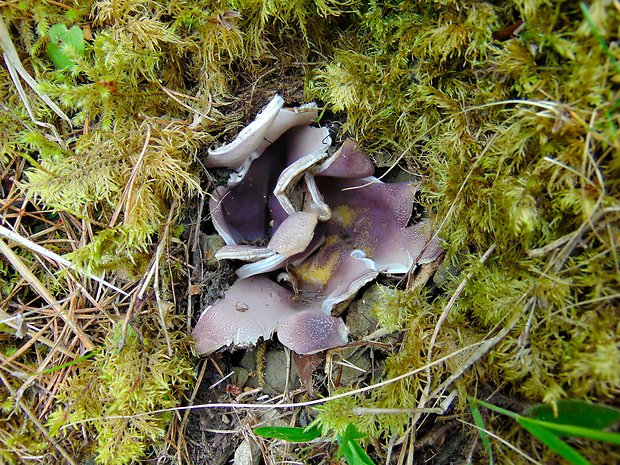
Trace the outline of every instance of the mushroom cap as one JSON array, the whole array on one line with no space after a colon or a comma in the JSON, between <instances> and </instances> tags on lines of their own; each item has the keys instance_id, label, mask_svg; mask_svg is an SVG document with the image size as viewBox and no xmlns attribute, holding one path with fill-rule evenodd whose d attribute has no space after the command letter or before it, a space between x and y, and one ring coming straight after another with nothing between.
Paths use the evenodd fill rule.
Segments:
<instances>
[{"instance_id":1,"label":"mushroom cap","mask_svg":"<svg viewBox=\"0 0 620 465\"><path fill-rule=\"evenodd\" d=\"M336 152L321 164L315 171L315 175L336 177L343 178L360 178L372 176L375 168L365 152L361 149L357 143L350 139L346 139Z\"/></svg>"},{"instance_id":2,"label":"mushroom cap","mask_svg":"<svg viewBox=\"0 0 620 465\"><path fill-rule=\"evenodd\" d=\"M243 180L235 184L216 188L209 202L210 211L214 226L218 232L223 238L227 245L232 245L244 242L251 242L263 239L268 226L266 202L270 189L270 174L273 169L282 169L277 157L272 157L271 147L265 155L253 161Z\"/></svg>"},{"instance_id":3,"label":"mushroom cap","mask_svg":"<svg viewBox=\"0 0 620 465\"><path fill-rule=\"evenodd\" d=\"M327 203L332 207L333 221L328 222L328 230L326 234L347 237L351 248L363 250L367 258L372 260L378 272L406 273L416 261L431 236L428 230L417 225L409 228L407 225L412 215L415 195L419 188L418 184L404 182L394 183L384 183L373 177L357 179L341 179L318 177L317 181Z\"/></svg>"},{"instance_id":4,"label":"mushroom cap","mask_svg":"<svg viewBox=\"0 0 620 465\"><path fill-rule=\"evenodd\" d=\"M287 261L287 257L271 251L272 255L270 257L251 263L244 265L237 269L236 273L238 277L242 279L266 273L277 270L285 266Z\"/></svg>"},{"instance_id":5,"label":"mushroom cap","mask_svg":"<svg viewBox=\"0 0 620 465\"><path fill-rule=\"evenodd\" d=\"M346 345L348 341L348 330L342 319L333 317L318 310L306 310L295 314L280 322L277 327L277 335L280 342L284 345L298 354L307 355L331 348Z\"/></svg>"},{"instance_id":6,"label":"mushroom cap","mask_svg":"<svg viewBox=\"0 0 620 465\"><path fill-rule=\"evenodd\" d=\"M316 104L308 104L297 108L289 109L283 108L284 100L277 93L273 98L257 115L254 121L241 130L232 142L215 149L209 149L207 158L204 166L211 167L226 167L234 169L242 168L242 172L231 178L237 181L243 177L251 161L257 158L274 142L289 129L296 126L309 124L318 117Z\"/></svg>"},{"instance_id":7,"label":"mushroom cap","mask_svg":"<svg viewBox=\"0 0 620 465\"><path fill-rule=\"evenodd\" d=\"M268 245L268 248L278 253L287 257L303 252L309 245L314 235L314 230L318 222L317 214L310 212L304 212L302 211L293 213L286 218L275 231Z\"/></svg>"},{"instance_id":8,"label":"mushroom cap","mask_svg":"<svg viewBox=\"0 0 620 465\"><path fill-rule=\"evenodd\" d=\"M276 94L272 99L257 115L254 121L242 129L233 141L216 149L209 149L207 158L205 162L205 166L210 167L218 167L237 168L241 166L247 158L256 153L259 147L275 121L284 103L283 98Z\"/></svg>"},{"instance_id":9,"label":"mushroom cap","mask_svg":"<svg viewBox=\"0 0 620 465\"><path fill-rule=\"evenodd\" d=\"M305 126L299 125L289 130L284 136L286 140L287 150L287 164L291 164L310 155L315 155L316 160L328 158L327 152L332 142L328 128L323 126L321 127Z\"/></svg>"},{"instance_id":10,"label":"mushroom cap","mask_svg":"<svg viewBox=\"0 0 620 465\"><path fill-rule=\"evenodd\" d=\"M239 279L226 291L224 298L217 301L203 312L193 330L192 334L195 340L195 349L200 354L209 354L223 347L231 344L242 347L257 343L259 338L269 339L279 321L295 314L298 307L287 290L265 277L258 276L245 279Z\"/></svg>"},{"instance_id":11,"label":"mushroom cap","mask_svg":"<svg viewBox=\"0 0 620 465\"><path fill-rule=\"evenodd\" d=\"M271 257L273 255L273 251L265 247L259 247L251 245L225 245L216 252L215 257L217 260L232 259L252 262Z\"/></svg>"}]
</instances>

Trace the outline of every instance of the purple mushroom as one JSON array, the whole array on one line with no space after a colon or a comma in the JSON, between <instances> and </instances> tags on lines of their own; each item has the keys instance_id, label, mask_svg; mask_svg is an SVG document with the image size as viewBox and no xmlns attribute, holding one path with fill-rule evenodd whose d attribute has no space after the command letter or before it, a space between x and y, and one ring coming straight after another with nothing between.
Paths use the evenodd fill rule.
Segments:
<instances>
[{"instance_id":1,"label":"purple mushroom","mask_svg":"<svg viewBox=\"0 0 620 465\"><path fill-rule=\"evenodd\" d=\"M231 259L249 262L236 270L239 278L220 300L204 311L193 332L198 353L209 353L227 345L248 346L261 338L268 339L275 330L281 342L298 354L310 354L347 343L347 331L342 320L331 316L334 305L351 300L362 286L376 278L379 273L405 273L417 264L429 262L438 257L442 250L427 221L408 226L418 185L414 183L384 183L372 176L374 168L369 158L354 141L347 140L331 155L328 150L331 143L327 129L307 126L316 116L311 106L285 111L282 99L277 96L230 144L209 152L209 166L227 166L238 170L225 186L216 189L210 202L213 224L227 244L215 254L218 259ZM291 291L269 279L265 274L283 267L287 269L282 275L295 287L295 299Z\"/></svg>"},{"instance_id":2,"label":"purple mushroom","mask_svg":"<svg viewBox=\"0 0 620 465\"><path fill-rule=\"evenodd\" d=\"M290 272L295 276L300 292L311 295L322 302L324 312L330 312L334 305L351 299L363 285L372 280L381 272L400 274L406 273L414 265L432 261L442 252L437 240L431 240L432 235L426 222L406 227L412 213L414 197L418 188L416 184L403 183L385 184L375 178L349 179L320 178L318 185L333 213L331 219L326 222L325 242L320 249L297 266L290 266Z\"/></svg>"}]
</instances>

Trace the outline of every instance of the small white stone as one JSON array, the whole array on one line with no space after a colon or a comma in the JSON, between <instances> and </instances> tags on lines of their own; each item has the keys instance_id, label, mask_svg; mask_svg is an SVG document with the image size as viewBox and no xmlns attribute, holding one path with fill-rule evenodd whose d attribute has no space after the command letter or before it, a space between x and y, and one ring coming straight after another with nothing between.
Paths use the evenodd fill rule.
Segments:
<instances>
[{"instance_id":1,"label":"small white stone","mask_svg":"<svg viewBox=\"0 0 620 465\"><path fill-rule=\"evenodd\" d=\"M260 461L260 450L256 444L253 441L251 442L246 439L244 439L235 451L233 465L258 465Z\"/></svg>"}]
</instances>

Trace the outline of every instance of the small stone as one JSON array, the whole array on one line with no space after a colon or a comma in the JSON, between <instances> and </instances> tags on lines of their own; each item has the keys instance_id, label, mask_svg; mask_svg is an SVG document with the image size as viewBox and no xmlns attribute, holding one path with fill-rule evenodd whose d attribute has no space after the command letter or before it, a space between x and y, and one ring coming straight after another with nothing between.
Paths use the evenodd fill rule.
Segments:
<instances>
[{"instance_id":1,"label":"small stone","mask_svg":"<svg viewBox=\"0 0 620 465\"><path fill-rule=\"evenodd\" d=\"M372 333L378 329L378 322L376 318L371 315L372 309L376 303L385 300L385 295L386 287L376 284L370 287L363 295L360 299L355 300L349 307L346 319L346 324L349 329L350 333L354 340L358 340Z\"/></svg>"},{"instance_id":2,"label":"small stone","mask_svg":"<svg viewBox=\"0 0 620 465\"><path fill-rule=\"evenodd\" d=\"M268 351L265 358L265 378L269 387L279 394L284 392L286 387L287 382L286 378L287 372L287 353L283 350L276 350L274 351ZM299 377L295 365L291 359L290 368L290 374L288 380L288 389L291 390L299 388L300 384Z\"/></svg>"},{"instance_id":3,"label":"small stone","mask_svg":"<svg viewBox=\"0 0 620 465\"><path fill-rule=\"evenodd\" d=\"M252 441L244 439L235 451L233 465L258 465L260 461L260 450L256 444Z\"/></svg>"},{"instance_id":4,"label":"small stone","mask_svg":"<svg viewBox=\"0 0 620 465\"><path fill-rule=\"evenodd\" d=\"M350 365L357 367L355 368L343 365L340 377L340 386L350 386L360 378L368 375L372 368L372 362L370 354L368 350L361 350L358 348L353 348L351 349L347 349L342 352L342 356Z\"/></svg>"},{"instance_id":5,"label":"small stone","mask_svg":"<svg viewBox=\"0 0 620 465\"><path fill-rule=\"evenodd\" d=\"M442 288L447 287L460 275L461 271L459 264L449 260L444 260L438 268L433 276L433 280L436 285Z\"/></svg>"},{"instance_id":6,"label":"small stone","mask_svg":"<svg viewBox=\"0 0 620 465\"><path fill-rule=\"evenodd\" d=\"M246 369L242 367L233 367L233 370L234 374L231 379L234 384L238 386L244 386L246 383L248 379L249 375L249 371Z\"/></svg>"},{"instance_id":7,"label":"small stone","mask_svg":"<svg viewBox=\"0 0 620 465\"><path fill-rule=\"evenodd\" d=\"M266 386L262 386L265 394L276 395L284 392L286 385L287 363L287 357L286 352L282 349L268 349L265 355L264 374ZM248 370L251 374L245 383L247 386L255 388L259 386L258 378L256 374L256 350L252 349L247 351L240 363L242 368ZM288 383L288 389L291 390L300 387L299 377L294 363L291 361L290 367L291 367Z\"/></svg>"},{"instance_id":8,"label":"small stone","mask_svg":"<svg viewBox=\"0 0 620 465\"><path fill-rule=\"evenodd\" d=\"M219 262L215 257L215 253L221 248L225 245L223 240L217 233L212 235L208 235L201 237L201 246L204 251L204 262L205 266L209 269L217 269Z\"/></svg>"}]
</instances>

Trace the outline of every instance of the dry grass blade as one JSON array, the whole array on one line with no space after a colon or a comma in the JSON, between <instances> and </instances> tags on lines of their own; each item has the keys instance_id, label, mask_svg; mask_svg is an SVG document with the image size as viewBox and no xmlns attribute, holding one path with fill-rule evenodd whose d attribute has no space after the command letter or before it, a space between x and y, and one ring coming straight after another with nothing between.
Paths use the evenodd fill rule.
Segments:
<instances>
[{"instance_id":1,"label":"dry grass blade","mask_svg":"<svg viewBox=\"0 0 620 465\"><path fill-rule=\"evenodd\" d=\"M30 285L56 312L79 338L86 350L92 350L94 345L88 336L76 323L71 316L56 300L49 291L43 284L28 268L22 261L8 246L4 241L0 239L0 250L5 256L16 270Z\"/></svg>"},{"instance_id":2,"label":"dry grass blade","mask_svg":"<svg viewBox=\"0 0 620 465\"><path fill-rule=\"evenodd\" d=\"M47 429L28 405L26 405L22 399L18 400L18 405L40 431L45 438L56 448L70 465L78 465L78 462L67 452L65 448L52 439ZM16 392L6 376L0 370L0 378L12 396L16 394Z\"/></svg>"},{"instance_id":3,"label":"dry grass blade","mask_svg":"<svg viewBox=\"0 0 620 465\"><path fill-rule=\"evenodd\" d=\"M44 336L43 337L43 332L46 328L45 326L41 331L37 332L31 329L27 329L26 333L31 339L14 354L8 358L8 362L18 357L28 349L33 344L37 341L42 343L51 348L54 348L60 352L72 358L76 358L76 355L61 344L58 343ZM4 324L18 331L20 330L21 324L17 321L15 316L11 315L0 309L0 324Z\"/></svg>"},{"instance_id":4,"label":"dry grass blade","mask_svg":"<svg viewBox=\"0 0 620 465\"><path fill-rule=\"evenodd\" d=\"M513 450L526 460L531 463L535 465L543 465L543 464L512 444L494 433L487 430L483 431L489 436L497 440L506 446ZM473 428L478 428L473 424L466 421L459 420L462 424L467 425Z\"/></svg>"},{"instance_id":5,"label":"dry grass blade","mask_svg":"<svg viewBox=\"0 0 620 465\"><path fill-rule=\"evenodd\" d=\"M70 261L51 251L37 244L2 226L0 226L0 235L5 237L23 246L48 258L55 261L60 265L80 272L89 278L115 291L124 295L128 295L126 292L110 283L100 277L92 275L76 268Z\"/></svg>"},{"instance_id":6,"label":"dry grass blade","mask_svg":"<svg viewBox=\"0 0 620 465\"><path fill-rule=\"evenodd\" d=\"M133 187L140 171L146 153L149 146L151 135L151 126L147 123L147 131L143 147L133 168L122 194L121 199L120 199L109 223L109 228L113 228L124 205L125 208L125 222L130 213Z\"/></svg>"}]
</instances>

